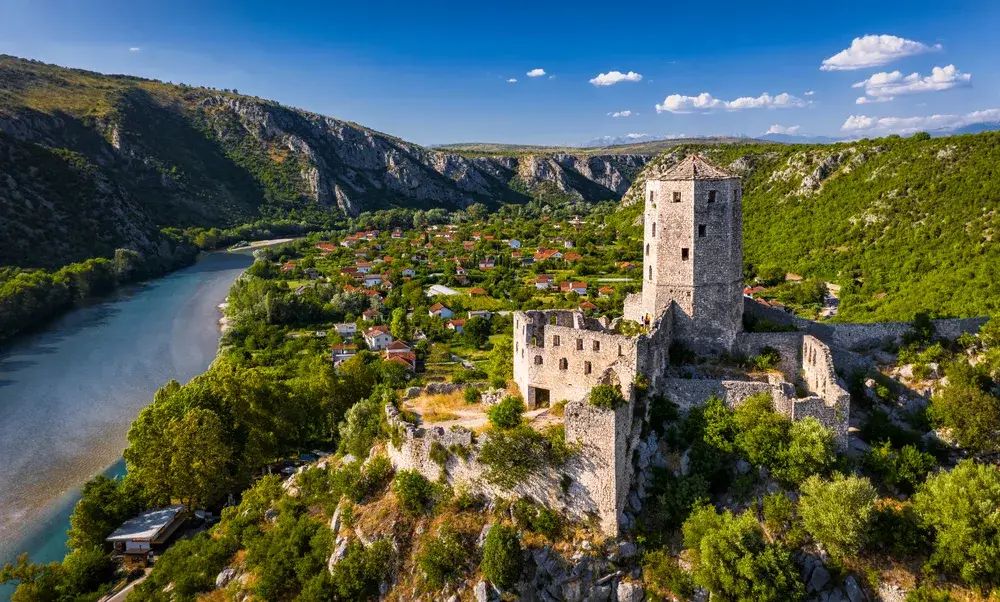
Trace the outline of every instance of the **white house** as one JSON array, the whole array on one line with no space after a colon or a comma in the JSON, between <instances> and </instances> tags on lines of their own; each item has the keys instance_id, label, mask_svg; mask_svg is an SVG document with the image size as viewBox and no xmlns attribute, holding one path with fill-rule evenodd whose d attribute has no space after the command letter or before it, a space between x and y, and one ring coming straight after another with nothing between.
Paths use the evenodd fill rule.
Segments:
<instances>
[{"instance_id":1,"label":"white house","mask_svg":"<svg viewBox=\"0 0 1000 602\"><path fill-rule=\"evenodd\" d=\"M436 303L429 308L429 315L433 317L438 317L447 320L452 318L455 314L450 309L444 306L440 303Z\"/></svg>"},{"instance_id":2,"label":"white house","mask_svg":"<svg viewBox=\"0 0 1000 602\"><path fill-rule=\"evenodd\" d=\"M383 325L379 325L369 329L364 332L364 336L366 343L371 350L378 351L385 349L393 340L388 327Z\"/></svg>"},{"instance_id":3,"label":"white house","mask_svg":"<svg viewBox=\"0 0 1000 602\"><path fill-rule=\"evenodd\" d=\"M365 286L377 286L381 284L383 280L383 275L381 274L369 273L365 275Z\"/></svg>"},{"instance_id":4,"label":"white house","mask_svg":"<svg viewBox=\"0 0 1000 602\"><path fill-rule=\"evenodd\" d=\"M411 268L406 268L400 271L402 276L406 276L411 277L415 276L416 274L415 270Z\"/></svg>"},{"instance_id":5,"label":"white house","mask_svg":"<svg viewBox=\"0 0 1000 602\"><path fill-rule=\"evenodd\" d=\"M372 265L370 262L360 261L356 263L357 272L362 274L366 274L371 271Z\"/></svg>"},{"instance_id":6,"label":"white house","mask_svg":"<svg viewBox=\"0 0 1000 602\"><path fill-rule=\"evenodd\" d=\"M468 316L470 319L476 317L480 317L489 320L492 318L491 312L487 310L473 310L468 312Z\"/></svg>"},{"instance_id":7,"label":"white house","mask_svg":"<svg viewBox=\"0 0 1000 602\"><path fill-rule=\"evenodd\" d=\"M186 518L183 504L176 504L167 507L147 511L125 522L109 536L105 540L113 544L115 554L121 554L128 560L145 562L153 547L165 543L176 531Z\"/></svg>"},{"instance_id":8,"label":"white house","mask_svg":"<svg viewBox=\"0 0 1000 602\"><path fill-rule=\"evenodd\" d=\"M343 345L332 346L331 350L332 354L332 359L335 365L336 365L356 355L357 351L356 345L350 344Z\"/></svg>"},{"instance_id":9,"label":"white house","mask_svg":"<svg viewBox=\"0 0 1000 602\"><path fill-rule=\"evenodd\" d=\"M357 332L357 328L356 323L338 323L334 325L334 326L337 333L343 336L347 337L352 336Z\"/></svg>"},{"instance_id":10,"label":"white house","mask_svg":"<svg viewBox=\"0 0 1000 602\"><path fill-rule=\"evenodd\" d=\"M513 249L517 249L521 248L522 244L521 242L515 239L513 239L508 242L509 247Z\"/></svg>"},{"instance_id":11,"label":"white house","mask_svg":"<svg viewBox=\"0 0 1000 602\"><path fill-rule=\"evenodd\" d=\"M456 332L460 334L464 331L465 319L452 319L447 324L447 328Z\"/></svg>"}]
</instances>

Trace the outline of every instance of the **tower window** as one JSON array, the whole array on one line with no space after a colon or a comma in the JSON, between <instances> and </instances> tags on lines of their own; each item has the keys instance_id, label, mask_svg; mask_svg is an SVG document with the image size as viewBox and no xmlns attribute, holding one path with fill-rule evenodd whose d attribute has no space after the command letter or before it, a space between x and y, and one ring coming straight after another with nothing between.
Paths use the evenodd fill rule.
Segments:
<instances>
[{"instance_id":1,"label":"tower window","mask_svg":"<svg viewBox=\"0 0 1000 602\"><path fill-rule=\"evenodd\" d=\"M735 203L738 199L738 192L739 191L735 190L733 192L733 202Z\"/></svg>"},{"instance_id":2,"label":"tower window","mask_svg":"<svg viewBox=\"0 0 1000 602\"><path fill-rule=\"evenodd\" d=\"M656 235L656 224L655 220L652 224L652 237L655 237Z\"/></svg>"},{"instance_id":3,"label":"tower window","mask_svg":"<svg viewBox=\"0 0 1000 602\"><path fill-rule=\"evenodd\" d=\"M561 342L561 339L559 335L554 335L553 338L553 346L556 347L560 346Z\"/></svg>"},{"instance_id":4,"label":"tower window","mask_svg":"<svg viewBox=\"0 0 1000 602\"><path fill-rule=\"evenodd\" d=\"M698 226L698 236L701 237L705 237L707 228L705 224L701 224L699 225Z\"/></svg>"},{"instance_id":5,"label":"tower window","mask_svg":"<svg viewBox=\"0 0 1000 602\"><path fill-rule=\"evenodd\" d=\"M716 201L716 197L717 193L715 190L711 190L708 194L708 203L715 203Z\"/></svg>"},{"instance_id":6,"label":"tower window","mask_svg":"<svg viewBox=\"0 0 1000 602\"><path fill-rule=\"evenodd\" d=\"M583 339L579 338L576 341L577 350L583 351L584 347L584 343Z\"/></svg>"},{"instance_id":7,"label":"tower window","mask_svg":"<svg viewBox=\"0 0 1000 602\"><path fill-rule=\"evenodd\" d=\"M598 352L600 351L600 342L595 340L594 342L593 340L593 351Z\"/></svg>"},{"instance_id":8,"label":"tower window","mask_svg":"<svg viewBox=\"0 0 1000 602\"><path fill-rule=\"evenodd\" d=\"M653 270L652 266L649 266L649 280L652 280L653 276Z\"/></svg>"},{"instance_id":9,"label":"tower window","mask_svg":"<svg viewBox=\"0 0 1000 602\"><path fill-rule=\"evenodd\" d=\"M685 261L689 260L689 249L687 248L682 248L681 251L681 258L684 262Z\"/></svg>"},{"instance_id":10,"label":"tower window","mask_svg":"<svg viewBox=\"0 0 1000 602\"><path fill-rule=\"evenodd\" d=\"M649 254L650 246L648 242L646 245L645 253L647 257Z\"/></svg>"},{"instance_id":11,"label":"tower window","mask_svg":"<svg viewBox=\"0 0 1000 602\"><path fill-rule=\"evenodd\" d=\"M676 203L680 203L681 201L681 192L677 191L673 192L673 202Z\"/></svg>"},{"instance_id":12,"label":"tower window","mask_svg":"<svg viewBox=\"0 0 1000 602\"><path fill-rule=\"evenodd\" d=\"M567 370L568 368L568 360L565 358L560 358L559 363L559 369L562 370Z\"/></svg>"},{"instance_id":13,"label":"tower window","mask_svg":"<svg viewBox=\"0 0 1000 602\"><path fill-rule=\"evenodd\" d=\"M589 375L592 371L592 365L590 361L585 361L584 364L584 373Z\"/></svg>"},{"instance_id":14,"label":"tower window","mask_svg":"<svg viewBox=\"0 0 1000 602\"><path fill-rule=\"evenodd\" d=\"M649 201L650 203L654 202L655 198L655 192L652 190L650 190L649 193Z\"/></svg>"},{"instance_id":15,"label":"tower window","mask_svg":"<svg viewBox=\"0 0 1000 602\"><path fill-rule=\"evenodd\" d=\"M534 356L534 364L537 365L542 365L543 363L543 359L541 355L538 355Z\"/></svg>"}]
</instances>

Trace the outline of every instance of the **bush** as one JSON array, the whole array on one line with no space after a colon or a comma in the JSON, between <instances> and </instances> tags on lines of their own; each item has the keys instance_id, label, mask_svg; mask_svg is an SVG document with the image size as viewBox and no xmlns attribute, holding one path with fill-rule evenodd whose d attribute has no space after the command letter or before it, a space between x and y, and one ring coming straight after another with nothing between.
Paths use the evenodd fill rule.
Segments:
<instances>
[{"instance_id":1,"label":"bush","mask_svg":"<svg viewBox=\"0 0 1000 602\"><path fill-rule=\"evenodd\" d=\"M936 589L930 586L924 585L908 592L906 598L906 602L952 602L955 600L948 591Z\"/></svg>"},{"instance_id":2,"label":"bush","mask_svg":"<svg viewBox=\"0 0 1000 602\"><path fill-rule=\"evenodd\" d=\"M444 445L437 441L433 441L429 451L429 457L432 461L443 469L445 468L449 455L448 449L444 447Z\"/></svg>"},{"instance_id":3,"label":"bush","mask_svg":"<svg viewBox=\"0 0 1000 602\"><path fill-rule=\"evenodd\" d=\"M516 532L513 528L502 524L495 524L490 530L486 538L483 550L483 559L480 567L484 576L495 585L508 589L513 587L520 578L523 561L520 541Z\"/></svg>"},{"instance_id":4,"label":"bush","mask_svg":"<svg viewBox=\"0 0 1000 602\"><path fill-rule=\"evenodd\" d=\"M926 534L919 524L919 520L911 504L901 504L886 500L878 505L873 517L869 546L889 553L896 558L901 558L918 554L922 552L927 542Z\"/></svg>"},{"instance_id":5,"label":"bush","mask_svg":"<svg viewBox=\"0 0 1000 602\"><path fill-rule=\"evenodd\" d=\"M424 547L417 557L417 565L424 574L429 584L436 588L441 588L448 581L458 575L470 555L459 536L450 529L446 527L441 530L438 536L430 540Z\"/></svg>"},{"instance_id":6,"label":"bush","mask_svg":"<svg viewBox=\"0 0 1000 602\"><path fill-rule=\"evenodd\" d=\"M974 453L980 453L1000 450L1000 439L996 436L1000 428L1000 399L974 385L958 382L950 384L933 397L929 409L930 416L936 424L950 429L960 445Z\"/></svg>"},{"instance_id":7,"label":"bush","mask_svg":"<svg viewBox=\"0 0 1000 602\"><path fill-rule=\"evenodd\" d=\"M498 403L492 406L487 409L487 415L490 423L495 427L499 429L511 429L520 425L525 408L523 401L520 397L508 396Z\"/></svg>"},{"instance_id":8,"label":"bush","mask_svg":"<svg viewBox=\"0 0 1000 602\"><path fill-rule=\"evenodd\" d=\"M643 579L647 586L660 596L673 598L690 599L694 593L694 585L691 575L681 568L677 559L669 555L664 550L654 550L644 554L642 561Z\"/></svg>"},{"instance_id":9,"label":"bush","mask_svg":"<svg viewBox=\"0 0 1000 602\"><path fill-rule=\"evenodd\" d=\"M482 393L478 388L472 387L467 387L464 392L464 398L466 403L473 404L479 403L481 401Z\"/></svg>"},{"instance_id":10,"label":"bush","mask_svg":"<svg viewBox=\"0 0 1000 602\"><path fill-rule=\"evenodd\" d=\"M518 527L538 533L550 539L555 539L561 530L561 518L559 514L545 507L539 507L527 499L519 498L513 506L513 515Z\"/></svg>"},{"instance_id":11,"label":"bush","mask_svg":"<svg viewBox=\"0 0 1000 602\"><path fill-rule=\"evenodd\" d=\"M721 599L743 602L803 600L805 593L798 569L788 549L778 544L767 543L756 517L749 511L735 518L729 511L719 516L711 506L703 506L695 511L683 527L685 546L697 545L694 581Z\"/></svg>"},{"instance_id":12,"label":"bush","mask_svg":"<svg viewBox=\"0 0 1000 602\"><path fill-rule=\"evenodd\" d=\"M867 478L835 474L832 480L824 480L814 476L806 480L801 487L802 496L799 505L799 513L808 532L832 553L842 556L854 554L865 544L875 509L876 491Z\"/></svg>"},{"instance_id":13,"label":"bush","mask_svg":"<svg viewBox=\"0 0 1000 602\"><path fill-rule=\"evenodd\" d=\"M794 422L789 427L789 443L780 464L772 468L775 476L784 482L797 485L810 476L825 473L834 464L836 447L833 431L824 427L816 418L808 417L803 420Z\"/></svg>"},{"instance_id":14,"label":"bush","mask_svg":"<svg viewBox=\"0 0 1000 602\"><path fill-rule=\"evenodd\" d=\"M589 402L596 407L610 409L614 410L628 402L626 401L618 387L610 385L599 385L592 388L589 395Z\"/></svg>"},{"instance_id":15,"label":"bush","mask_svg":"<svg viewBox=\"0 0 1000 602\"><path fill-rule=\"evenodd\" d=\"M793 529L797 518L795 510L795 503L783 494L776 493L764 496L762 511L765 525L769 533L776 538L780 538Z\"/></svg>"},{"instance_id":16,"label":"bush","mask_svg":"<svg viewBox=\"0 0 1000 602\"><path fill-rule=\"evenodd\" d=\"M774 411L772 398L769 392L748 397L734 412L735 442L736 446L753 464L771 467L777 466L786 456L788 437L791 421Z\"/></svg>"},{"instance_id":17,"label":"bush","mask_svg":"<svg viewBox=\"0 0 1000 602\"><path fill-rule=\"evenodd\" d=\"M434 487L425 477L415 470L403 470L398 472L393 480L393 489L403 509L410 514L415 516L423 513L427 504L434 496Z\"/></svg>"},{"instance_id":18,"label":"bush","mask_svg":"<svg viewBox=\"0 0 1000 602\"><path fill-rule=\"evenodd\" d=\"M905 446L900 450L894 449L889 441L885 441L868 450L862 460L863 467L879 477L886 485L897 488L905 493L912 494L918 485L923 482L927 474L936 466L936 460L931 454L921 451L912 445Z\"/></svg>"},{"instance_id":19,"label":"bush","mask_svg":"<svg viewBox=\"0 0 1000 602\"><path fill-rule=\"evenodd\" d=\"M777 369L781 359L780 353L775 348L768 346L764 346L759 354L753 357L751 362L754 368L759 371L769 371Z\"/></svg>"},{"instance_id":20,"label":"bush","mask_svg":"<svg viewBox=\"0 0 1000 602\"><path fill-rule=\"evenodd\" d=\"M545 437L528 426L523 425L509 430L496 430L489 433L479 452L478 461L487 467L484 476L488 482L506 489L511 489L523 481L531 474L541 469L550 458L551 449Z\"/></svg>"},{"instance_id":21,"label":"bush","mask_svg":"<svg viewBox=\"0 0 1000 602\"><path fill-rule=\"evenodd\" d=\"M348 544L345 557L335 565L330 579L333 596L327 595L317 596L315 600L328 600L332 597L336 601L361 600L375 599L379 593L379 586L392 555L392 545L384 538L365 548L360 542L354 541Z\"/></svg>"},{"instance_id":22,"label":"bush","mask_svg":"<svg viewBox=\"0 0 1000 602\"><path fill-rule=\"evenodd\" d=\"M357 403L347 410L344 421L340 423L338 430L340 437L340 449L359 458L366 457L374 443L383 429L384 417L384 404L373 396Z\"/></svg>"},{"instance_id":23,"label":"bush","mask_svg":"<svg viewBox=\"0 0 1000 602\"><path fill-rule=\"evenodd\" d=\"M929 477L914 496L914 508L923 524L932 530L934 537L934 551L931 557L933 563L958 575L968 583L984 586L1000 584L1000 512L1000 468L964 459L951 471L938 473Z\"/></svg>"}]
</instances>

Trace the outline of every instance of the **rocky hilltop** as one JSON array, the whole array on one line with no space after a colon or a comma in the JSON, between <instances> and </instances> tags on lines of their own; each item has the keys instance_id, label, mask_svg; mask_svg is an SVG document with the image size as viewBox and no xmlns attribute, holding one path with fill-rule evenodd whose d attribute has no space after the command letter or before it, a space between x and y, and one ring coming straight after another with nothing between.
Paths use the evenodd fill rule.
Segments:
<instances>
[{"instance_id":1,"label":"rocky hilltop","mask_svg":"<svg viewBox=\"0 0 1000 602\"><path fill-rule=\"evenodd\" d=\"M0 212L0 239L27 241L26 247L56 242L42 266L103 254L119 245L145 250L162 227L230 226L263 218L290 218L323 222L335 214L356 215L363 211L394 207L459 208L475 203L525 202L541 184L582 201L619 199L651 155L554 153L483 156L432 150L353 123L292 108L237 93L71 69L6 56L0 58ZM0 245L0 264L24 265L28 258ZM94 231L102 244L89 244Z\"/></svg>"}]
</instances>

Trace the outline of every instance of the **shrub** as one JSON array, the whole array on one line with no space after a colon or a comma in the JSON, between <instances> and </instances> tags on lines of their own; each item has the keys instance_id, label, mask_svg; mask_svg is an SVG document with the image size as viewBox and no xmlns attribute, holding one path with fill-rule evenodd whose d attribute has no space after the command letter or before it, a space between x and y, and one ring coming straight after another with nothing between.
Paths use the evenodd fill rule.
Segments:
<instances>
[{"instance_id":1,"label":"shrub","mask_svg":"<svg viewBox=\"0 0 1000 602\"><path fill-rule=\"evenodd\" d=\"M796 517L795 512L795 504L787 497L783 493L767 494L763 500L763 506L762 511L765 524L769 532L776 537L779 537L791 529L794 521Z\"/></svg>"},{"instance_id":2,"label":"shrub","mask_svg":"<svg viewBox=\"0 0 1000 602\"><path fill-rule=\"evenodd\" d=\"M914 508L923 524L932 530L934 537L934 551L930 560L935 564L957 574L969 584L1000 585L1000 512L1000 468L964 459L952 470L931 475L914 496Z\"/></svg>"},{"instance_id":3,"label":"shrub","mask_svg":"<svg viewBox=\"0 0 1000 602\"><path fill-rule=\"evenodd\" d=\"M494 584L502 588L511 588L519 581L523 562L520 541L516 532L513 528L502 524L495 524L490 530L486 538L483 550L483 559L480 567L484 576Z\"/></svg>"},{"instance_id":4,"label":"shrub","mask_svg":"<svg viewBox=\"0 0 1000 602\"><path fill-rule=\"evenodd\" d=\"M474 404L481 402L482 392L477 388L473 387L465 388L464 395L465 403Z\"/></svg>"},{"instance_id":5,"label":"shrub","mask_svg":"<svg viewBox=\"0 0 1000 602\"><path fill-rule=\"evenodd\" d=\"M958 382L954 383L950 384L933 397L929 409L930 416L936 424L950 429L961 446L974 453L993 451L1000 449L1000 442L996 435L1000 428L1000 399L973 385Z\"/></svg>"},{"instance_id":6,"label":"shrub","mask_svg":"<svg viewBox=\"0 0 1000 602\"><path fill-rule=\"evenodd\" d=\"M802 600L805 593L798 569L788 549L781 545L766 542L756 517L750 511L736 517L729 512L719 515L710 506L694 511L684 527L684 545L697 544L697 559L694 580L712 594L726 600L741 602Z\"/></svg>"},{"instance_id":7,"label":"shrub","mask_svg":"<svg viewBox=\"0 0 1000 602\"><path fill-rule=\"evenodd\" d=\"M710 483L700 474L693 472L683 476L676 476L668 469L654 468L652 482L643 511L639 516L640 525L648 538L658 541L672 533L683 524L696 504L707 499L710 492Z\"/></svg>"},{"instance_id":8,"label":"shrub","mask_svg":"<svg viewBox=\"0 0 1000 602\"><path fill-rule=\"evenodd\" d=\"M898 558L915 555L922 552L927 542L926 533L921 529L918 518L911 504L906 503L902 504L887 500L879 503L873 516L869 545L873 548L887 552Z\"/></svg>"},{"instance_id":9,"label":"shrub","mask_svg":"<svg viewBox=\"0 0 1000 602\"><path fill-rule=\"evenodd\" d=\"M519 527L542 534L550 539L556 539L561 529L561 517L555 512L545 507L539 507L527 499L521 498L514 503L513 512L514 519Z\"/></svg>"},{"instance_id":10,"label":"shrub","mask_svg":"<svg viewBox=\"0 0 1000 602\"><path fill-rule=\"evenodd\" d=\"M523 425L509 430L497 430L489 433L479 452L478 461L488 467L484 475L488 482L506 489L511 489L530 475L543 467L550 452L546 439L529 426Z\"/></svg>"},{"instance_id":11,"label":"shrub","mask_svg":"<svg viewBox=\"0 0 1000 602\"><path fill-rule=\"evenodd\" d=\"M734 410L735 441L736 447L749 459L752 464L772 467L777 465L786 455L788 437L791 421L774 411L772 398L769 392L750 396Z\"/></svg>"},{"instance_id":12,"label":"shrub","mask_svg":"<svg viewBox=\"0 0 1000 602\"><path fill-rule=\"evenodd\" d=\"M592 388L588 398L591 405L601 408L605 408L614 410L628 402L626 401L618 387L610 385L599 385Z\"/></svg>"},{"instance_id":13,"label":"shrub","mask_svg":"<svg viewBox=\"0 0 1000 602\"><path fill-rule=\"evenodd\" d=\"M403 470L398 472L393 480L393 490L405 511L412 515L418 515L424 512L426 505L432 499L434 492L434 487L425 477L415 470Z\"/></svg>"},{"instance_id":14,"label":"shrub","mask_svg":"<svg viewBox=\"0 0 1000 602\"><path fill-rule=\"evenodd\" d=\"M654 550L644 554L642 561L643 578L646 584L656 593L661 596L685 599L690 599L694 593L694 585L691 575L682 569L677 559L669 555L664 550Z\"/></svg>"},{"instance_id":15,"label":"shrub","mask_svg":"<svg viewBox=\"0 0 1000 602\"><path fill-rule=\"evenodd\" d=\"M490 423L495 427L499 429L511 429L520 425L525 408L523 401L520 397L508 396L498 403L488 408L487 415Z\"/></svg>"},{"instance_id":16,"label":"shrub","mask_svg":"<svg viewBox=\"0 0 1000 602\"><path fill-rule=\"evenodd\" d=\"M780 353L774 347L766 346L761 349L760 353L752 358L752 364L755 369L759 371L769 371L777 369L781 359Z\"/></svg>"},{"instance_id":17,"label":"shrub","mask_svg":"<svg viewBox=\"0 0 1000 602\"><path fill-rule=\"evenodd\" d=\"M885 484L899 489L907 493L912 493L936 464L936 460L931 454L921 451L912 445L905 446L900 450L894 449L888 440L869 449L862 461L863 467L879 477Z\"/></svg>"},{"instance_id":18,"label":"shrub","mask_svg":"<svg viewBox=\"0 0 1000 602\"><path fill-rule=\"evenodd\" d=\"M336 564L331 575L331 587L335 600L368 600L378 596L379 586L392 555L392 547L389 541L383 539L376 542L366 549L360 542L353 541L348 544L345 557ZM330 599L329 594L316 599Z\"/></svg>"},{"instance_id":19,"label":"shrub","mask_svg":"<svg viewBox=\"0 0 1000 602\"><path fill-rule=\"evenodd\" d=\"M437 441L433 441L430 447L429 457L432 461L443 469L446 465L449 455L448 449L444 447L444 445Z\"/></svg>"},{"instance_id":20,"label":"shrub","mask_svg":"<svg viewBox=\"0 0 1000 602\"><path fill-rule=\"evenodd\" d=\"M429 584L436 588L444 586L446 582L458 575L469 557L469 553L459 536L450 529L446 527L441 530L439 535L428 542L417 556L417 565L424 574Z\"/></svg>"},{"instance_id":21,"label":"shrub","mask_svg":"<svg viewBox=\"0 0 1000 602\"><path fill-rule=\"evenodd\" d=\"M802 497L799 504L799 513L808 532L832 553L843 556L856 553L865 542L875 510L876 491L867 478L835 474L832 480L824 480L814 475L806 480L801 487Z\"/></svg>"},{"instance_id":22,"label":"shrub","mask_svg":"<svg viewBox=\"0 0 1000 602\"><path fill-rule=\"evenodd\" d=\"M344 421L339 424L340 446L342 450L359 458L366 457L382 430L384 419L384 405L382 401L373 397L360 401L347 410Z\"/></svg>"},{"instance_id":23,"label":"shrub","mask_svg":"<svg viewBox=\"0 0 1000 602\"><path fill-rule=\"evenodd\" d=\"M789 427L789 443L780 464L772 468L775 476L786 483L798 484L814 474L822 474L832 466L836 457L835 451L836 447L833 431L824 427L816 418L808 417L803 420L794 422Z\"/></svg>"},{"instance_id":24,"label":"shrub","mask_svg":"<svg viewBox=\"0 0 1000 602\"><path fill-rule=\"evenodd\" d=\"M907 593L906 602L952 602L955 600L948 591L936 589L930 586L923 585Z\"/></svg>"}]
</instances>

